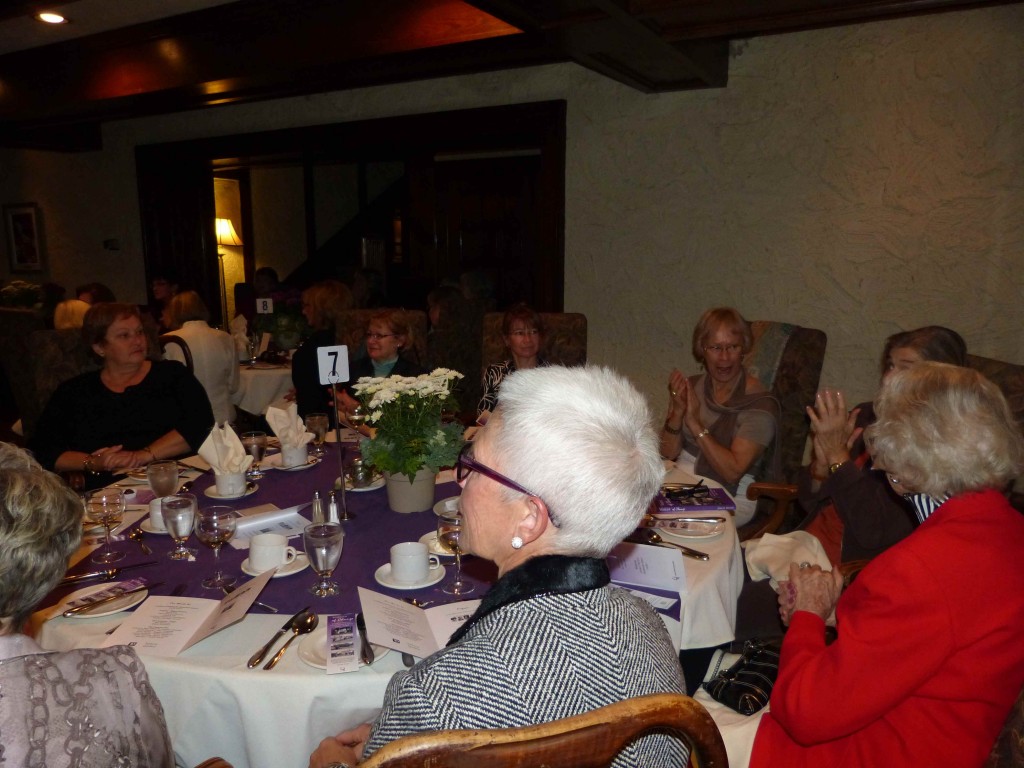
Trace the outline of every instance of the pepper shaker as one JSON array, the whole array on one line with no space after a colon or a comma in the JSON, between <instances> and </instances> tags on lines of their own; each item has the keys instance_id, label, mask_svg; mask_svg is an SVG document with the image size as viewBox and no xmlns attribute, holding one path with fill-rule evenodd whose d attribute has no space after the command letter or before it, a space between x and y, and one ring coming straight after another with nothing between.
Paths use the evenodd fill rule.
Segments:
<instances>
[{"instance_id":1,"label":"pepper shaker","mask_svg":"<svg viewBox=\"0 0 1024 768\"><path fill-rule=\"evenodd\" d=\"M318 490L314 492L311 509L311 519L312 523L316 524L325 522L323 504Z\"/></svg>"}]
</instances>

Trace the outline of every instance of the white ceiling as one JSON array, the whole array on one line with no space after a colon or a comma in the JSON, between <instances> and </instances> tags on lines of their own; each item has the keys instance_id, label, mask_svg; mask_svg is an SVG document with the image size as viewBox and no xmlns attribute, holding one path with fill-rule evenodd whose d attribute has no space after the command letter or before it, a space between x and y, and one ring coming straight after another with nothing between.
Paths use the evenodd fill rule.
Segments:
<instances>
[{"instance_id":1,"label":"white ceiling","mask_svg":"<svg viewBox=\"0 0 1024 768\"><path fill-rule=\"evenodd\" d=\"M235 0L78 0L72 3L57 3L45 9L60 12L69 19L69 23L60 25L44 24L27 15L0 21L0 55L84 36L228 3Z\"/></svg>"}]
</instances>

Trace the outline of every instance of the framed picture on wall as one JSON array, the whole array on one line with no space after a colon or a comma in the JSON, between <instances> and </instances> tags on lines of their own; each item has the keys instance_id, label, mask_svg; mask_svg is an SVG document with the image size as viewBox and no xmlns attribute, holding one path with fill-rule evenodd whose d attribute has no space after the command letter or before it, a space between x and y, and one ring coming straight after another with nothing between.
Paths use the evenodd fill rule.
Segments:
<instances>
[{"instance_id":1,"label":"framed picture on wall","mask_svg":"<svg viewBox=\"0 0 1024 768\"><path fill-rule=\"evenodd\" d=\"M16 273L21 272L42 272L45 268L41 211L37 205L29 203L3 205L3 217L11 271Z\"/></svg>"}]
</instances>

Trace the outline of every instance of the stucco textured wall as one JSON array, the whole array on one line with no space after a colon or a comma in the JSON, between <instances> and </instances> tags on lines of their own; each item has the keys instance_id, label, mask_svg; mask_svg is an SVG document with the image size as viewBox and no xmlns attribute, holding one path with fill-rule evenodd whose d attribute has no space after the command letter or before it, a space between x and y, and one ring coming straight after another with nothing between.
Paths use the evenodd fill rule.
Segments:
<instances>
[{"instance_id":1,"label":"stucco textured wall","mask_svg":"<svg viewBox=\"0 0 1024 768\"><path fill-rule=\"evenodd\" d=\"M80 158L28 153L0 153L2 199L40 201L63 241L95 250L103 237L121 237L126 255L141 252L132 150L136 144L291 126L559 98L568 100L565 309L589 315L591 360L623 370L649 395L658 417L664 406L664 382L673 364L692 372L696 365L686 352L693 323L706 306L732 303L750 318L779 319L824 329L830 337L823 383L845 388L852 400L870 398L877 383L877 356L887 334L935 322L957 328L975 353L1024 363L1024 37L1024 6L1014 5L764 38L736 44L727 89L656 95L641 94L570 64L398 85L110 124L104 128L104 151ZM144 288L141 263L118 263L108 274L134 274L138 301ZM56 189L68 178L76 192Z\"/></svg>"}]
</instances>

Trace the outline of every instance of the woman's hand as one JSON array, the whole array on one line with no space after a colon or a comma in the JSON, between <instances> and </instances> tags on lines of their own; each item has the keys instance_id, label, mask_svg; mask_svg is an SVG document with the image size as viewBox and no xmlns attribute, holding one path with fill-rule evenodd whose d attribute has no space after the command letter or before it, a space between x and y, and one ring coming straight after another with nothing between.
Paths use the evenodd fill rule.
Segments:
<instances>
[{"instance_id":1,"label":"woman's hand","mask_svg":"<svg viewBox=\"0 0 1024 768\"><path fill-rule=\"evenodd\" d=\"M333 737L325 738L310 757L309 768L321 768L335 762L340 762L354 765L358 763L371 732L371 725L366 723L348 731L342 732Z\"/></svg>"},{"instance_id":2,"label":"woman's hand","mask_svg":"<svg viewBox=\"0 0 1024 768\"><path fill-rule=\"evenodd\" d=\"M830 465L850 460L852 447L863 430L855 426L860 409L848 412L843 392L825 389L817 394L814 405L806 409L810 420L813 436L812 440L813 452L811 471L814 476L820 478L826 477Z\"/></svg>"},{"instance_id":3,"label":"woman's hand","mask_svg":"<svg viewBox=\"0 0 1024 768\"><path fill-rule=\"evenodd\" d=\"M834 610L843 586L843 576L837 567L831 572L826 572L816 565L810 566L791 563L789 571L789 582L780 582L779 598L780 614L784 624L788 625L794 612L799 611L808 611L827 621Z\"/></svg>"},{"instance_id":4,"label":"woman's hand","mask_svg":"<svg viewBox=\"0 0 1024 768\"><path fill-rule=\"evenodd\" d=\"M669 396L669 419L682 416L686 413L687 408L689 388L687 377L677 369L673 369L670 375L668 384Z\"/></svg>"}]
</instances>

